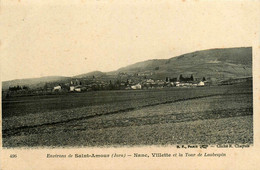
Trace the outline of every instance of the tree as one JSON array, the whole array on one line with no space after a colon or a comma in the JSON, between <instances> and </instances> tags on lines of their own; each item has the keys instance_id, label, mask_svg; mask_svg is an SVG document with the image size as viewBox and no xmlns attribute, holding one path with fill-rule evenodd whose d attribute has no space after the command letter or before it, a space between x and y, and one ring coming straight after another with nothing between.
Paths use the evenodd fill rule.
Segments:
<instances>
[{"instance_id":1,"label":"tree","mask_svg":"<svg viewBox=\"0 0 260 170\"><path fill-rule=\"evenodd\" d=\"M193 81L194 81L194 79L193 75L191 75L190 80Z\"/></svg>"},{"instance_id":2,"label":"tree","mask_svg":"<svg viewBox=\"0 0 260 170\"><path fill-rule=\"evenodd\" d=\"M21 88L18 84L17 86L17 90L21 90Z\"/></svg>"},{"instance_id":3,"label":"tree","mask_svg":"<svg viewBox=\"0 0 260 170\"><path fill-rule=\"evenodd\" d=\"M126 83L125 81L125 85L126 87L129 83L129 80L127 79Z\"/></svg>"},{"instance_id":4,"label":"tree","mask_svg":"<svg viewBox=\"0 0 260 170\"><path fill-rule=\"evenodd\" d=\"M23 86L22 90L23 89L24 90L28 90L29 88L27 86Z\"/></svg>"},{"instance_id":5,"label":"tree","mask_svg":"<svg viewBox=\"0 0 260 170\"><path fill-rule=\"evenodd\" d=\"M205 77L203 77L202 81L206 81Z\"/></svg>"},{"instance_id":6,"label":"tree","mask_svg":"<svg viewBox=\"0 0 260 170\"><path fill-rule=\"evenodd\" d=\"M111 90L115 89L114 88L114 85L113 85L111 80L110 79L108 89Z\"/></svg>"},{"instance_id":7,"label":"tree","mask_svg":"<svg viewBox=\"0 0 260 170\"><path fill-rule=\"evenodd\" d=\"M181 75L180 73L179 80L180 81L184 80L183 79L182 73Z\"/></svg>"},{"instance_id":8,"label":"tree","mask_svg":"<svg viewBox=\"0 0 260 170\"><path fill-rule=\"evenodd\" d=\"M45 83L44 88L44 90L47 90L48 86L47 83Z\"/></svg>"}]
</instances>

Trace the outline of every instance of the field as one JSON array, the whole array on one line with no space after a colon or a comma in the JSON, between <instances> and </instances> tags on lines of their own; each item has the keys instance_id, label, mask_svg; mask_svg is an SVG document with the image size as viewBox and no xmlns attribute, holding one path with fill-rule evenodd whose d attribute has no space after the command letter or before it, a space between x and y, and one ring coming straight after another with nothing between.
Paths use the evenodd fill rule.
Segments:
<instances>
[{"instance_id":1,"label":"field","mask_svg":"<svg viewBox=\"0 0 260 170\"><path fill-rule=\"evenodd\" d=\"M3 147L42 147L93 146L117 146L162 145L185 144L200 144L253 143L253 105L252 84L245 83L235 85L194 88L173 88L157 90L143 90L101 91L82 93L71 93L60 95L15 97L2 101L3 113L2 111L3 125Z\"/></svg>"}]
</instances>

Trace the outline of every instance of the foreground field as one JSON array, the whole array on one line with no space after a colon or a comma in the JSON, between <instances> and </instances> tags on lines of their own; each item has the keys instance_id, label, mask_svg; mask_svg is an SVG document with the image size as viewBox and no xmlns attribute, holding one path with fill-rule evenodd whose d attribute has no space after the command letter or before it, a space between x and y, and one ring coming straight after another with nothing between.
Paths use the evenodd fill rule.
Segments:
<instances>
[{"instance_id":1,"label":"foreground field","mask_svg":"<svg viewBox=\"0 0 260 170\"><path fill-rule=\"evenodd\" d=\"M8 147L45 146L94 146L151 145L186 144L208 144L231 143L253 143L253 119L252 88L250 84L216 87L194 88L180 88L151 91L118 91L96 92L81 94L72 94L64 96L52 96L40 97L24 98L15 98L7 101L3 101L4 108L3 113L3 146ZM19 111L23 108L27 108L25 112Z\"/></svg>"}]
</instances>

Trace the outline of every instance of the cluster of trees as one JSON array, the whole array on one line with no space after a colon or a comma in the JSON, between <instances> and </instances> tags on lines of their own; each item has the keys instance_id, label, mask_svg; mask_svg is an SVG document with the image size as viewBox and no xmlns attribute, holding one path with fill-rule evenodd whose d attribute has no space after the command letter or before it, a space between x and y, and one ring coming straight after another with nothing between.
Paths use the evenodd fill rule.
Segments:
<instances>
[{"instance_id":1,"label":"cluster of trees","mask_svg":"<svg viewBox=\"0 0 260 170\"><path fill-rule=\"evenodd\" d=\"M179 78L179 81L182 82L190 82L194 81L194 78L192 74L189 78L188 76L187 78L182 76L182 73ZM203 76L202 81L206 81L206 78L204 77Z\"/></svg>"},{"instance_id":2,"label":"cluster of trees","mask_svg":"<svg viewBox=\"0 0 260 170\"><path fill-rule=\"evenodd\" d=\"M24 90L29 90L29 87L27 86L22 86L16 85L18 86L9 87L9 91L13 91Z\"/></svg>"},{"instance_id":3,"label":"cluster of trees","mask_svg":"<svg viewBox=\"0 0 260 170\"><path fill-rule=\"evenodd\" d=\"M116 90L125 89L125 88L129 83L129 82L128 78L126 82L121 82L120 80L116 80L113 84L111 80L109 82L108 89L106 90Z\"/></svg>"},{"instance_id":4,"label":"cluster of trees","mask_svg":"<svg viewBox=\"0 0 260 170\"><path fill-rule=\"evenodd\" d=\"M177 78L174 78L166 77L165 81L168 82L177 82Z\"/></svg>"},{"instance_id":5,"label":"cluster of trees","mask_svg":"<svg viewBox=\"0 0 260 170\"><path fill-rule=\"evenodd\" d=\"M194 78L192 74L190 78L188 77L186 78L182 76L182 73L179 78L180 82L187 82L194 81Z\"/></svg>"}]
</instances>

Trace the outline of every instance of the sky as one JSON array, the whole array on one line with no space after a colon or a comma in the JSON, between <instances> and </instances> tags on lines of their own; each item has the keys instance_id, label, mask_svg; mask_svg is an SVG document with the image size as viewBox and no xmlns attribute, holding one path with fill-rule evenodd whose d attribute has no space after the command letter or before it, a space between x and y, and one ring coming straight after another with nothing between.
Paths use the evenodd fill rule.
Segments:
<instances>
[{"instance_id":1,"label":"sky","mask_svg":"<svg viewBox=\"0 0 260 170\"><path fill-rule=\"evenodd\" d=\"M247 47L252 45L259 32L259 2L255 1L203 1L199 0L189 1L185 0L179 1L123 1L98 1L86 0L66 2L62 0L52 1L47 0L43 1L12 0L1 2L0 36L1 62L1 81L57 75L62 76L72 76L97 70L107 72L138 62L153 59L166 59L186 53L201 50L214 48Z\"/></svg>"}]
</instances>

